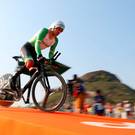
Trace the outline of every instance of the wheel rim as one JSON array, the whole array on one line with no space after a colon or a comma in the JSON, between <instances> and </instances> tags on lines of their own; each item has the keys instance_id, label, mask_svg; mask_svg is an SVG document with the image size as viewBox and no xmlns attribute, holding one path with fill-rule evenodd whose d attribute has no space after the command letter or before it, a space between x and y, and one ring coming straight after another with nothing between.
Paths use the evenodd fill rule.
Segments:
<instances>
[{"instance_id":1,"label":"wheel rim","mask_svg":"<svg viewBox=\"0 0 135 135\"><path fill-rule=\"evenodd\" d=\"M67 92L66 88L66 84L64 80L59 74L55 73L51 74L53 73L48 73L48 79L50 84L50 88L49 92L48 89L43 87L42 83L40 82L41 78L41 76L37 78L37 79L33 85L32 94L33 100L36 106L40 109L44 111L55 111L59 109L63 104L65 101Z\"/></svg>"}]
</instances>

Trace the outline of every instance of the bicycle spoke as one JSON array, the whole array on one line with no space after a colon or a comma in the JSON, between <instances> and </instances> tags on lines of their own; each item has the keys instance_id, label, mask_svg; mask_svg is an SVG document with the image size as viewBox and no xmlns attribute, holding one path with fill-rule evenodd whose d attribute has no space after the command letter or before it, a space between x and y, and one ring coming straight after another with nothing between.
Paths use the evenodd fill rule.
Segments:
<instances>
[{"instance_id":1,"label":"bicycle spoke","mask_svg":"<svg viewBox=\"0 0 135 135\"><path fill-rule=\"evenodd\" d=\"M47 99L48 101L49 94L47 93L43 101L42 106L44 109L46 107Z\"/></svg>"}]
</instances>

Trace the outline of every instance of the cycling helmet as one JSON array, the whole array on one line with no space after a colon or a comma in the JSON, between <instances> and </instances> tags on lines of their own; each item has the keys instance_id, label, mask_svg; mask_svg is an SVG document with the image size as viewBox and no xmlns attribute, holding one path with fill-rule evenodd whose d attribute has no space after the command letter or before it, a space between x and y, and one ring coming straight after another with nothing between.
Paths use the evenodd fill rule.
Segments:
<instances>
[{"instance_id":1,"label":"cycling helmet","mask_svg":"<svg viewBox=\"0 0 135 135\"><path fill-rule=\"evenodd\" d=\"M63 29L64 31L65 27L65 24L61 21L56 21L52 23L49 28L49 29L53 28L51 29L59 27Z\"/></svg>"}]
</instances>

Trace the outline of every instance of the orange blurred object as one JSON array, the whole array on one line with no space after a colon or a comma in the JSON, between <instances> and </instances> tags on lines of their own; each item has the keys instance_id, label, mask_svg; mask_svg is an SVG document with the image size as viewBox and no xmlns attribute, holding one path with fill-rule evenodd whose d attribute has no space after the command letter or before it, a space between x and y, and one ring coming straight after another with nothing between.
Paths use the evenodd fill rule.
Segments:
<instances>
[{"instance_id":1,"label":"orange blurred object","mask_svg":"<svg viewBox=\"0 0 135 135\"><path fill-rule=\"evenodd\" d=\"M87 114L72 113L66 112L57 112L51 113L43 112L38 109L26 108L7 108L1 107L0 110L0 134L3 135L115 135L135 135L135 120L122 119L100 116L93 115Z\"/></svg>"},{"instance_id":2,"label":"orange blurred object","mask_svg":"<svg viewBox=\"0 0 135 135\"><path fill-rule=\"evenodd\" d=\"M0 100L0 106L8 107L10 106L15 102L10 101Z\"/></svg>"}]
</instances>

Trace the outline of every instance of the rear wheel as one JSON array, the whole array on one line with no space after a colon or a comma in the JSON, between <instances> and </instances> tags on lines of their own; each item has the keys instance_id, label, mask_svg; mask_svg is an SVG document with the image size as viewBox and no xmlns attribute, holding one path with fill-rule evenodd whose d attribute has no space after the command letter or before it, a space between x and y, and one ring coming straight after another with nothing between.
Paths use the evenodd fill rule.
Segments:
<instances>
[{"instance_id":1,"label":"rear wheel","mask_svg":"<svg viewBox=\"0 0 135 135\"><path fill-rule=\"evenodd\" d=\"M14 103L13 98L13 96L4 91L8 90L6 91L12 91L11 87L10 86L10 79L11 79L13 75L9 73L5 74L0 77L0 106L9 107Z\"/></svg>"},{"instance_id":2,"label":"rear wheel","mask_svg":"<svg viewBox=\"0 0 135 135\"><path fill-rule=\"evenodd\" d=\"M44 111L49 111L47 112L55 111L59 110L64 103L66 99L67 93L67 87L65 82L62 76L57 73L58 72L54 72L52 73L49 72L45 75L48 76L44 78L43 79L41 75L37 77L33 84L32 89L32 96L34 104L40 109ZM48 83L47 85L47 81L48 79ZM45 84L44 82L45 80ZM48 85L49 83L49 87Z\"/></svg>"}]
</instances>

